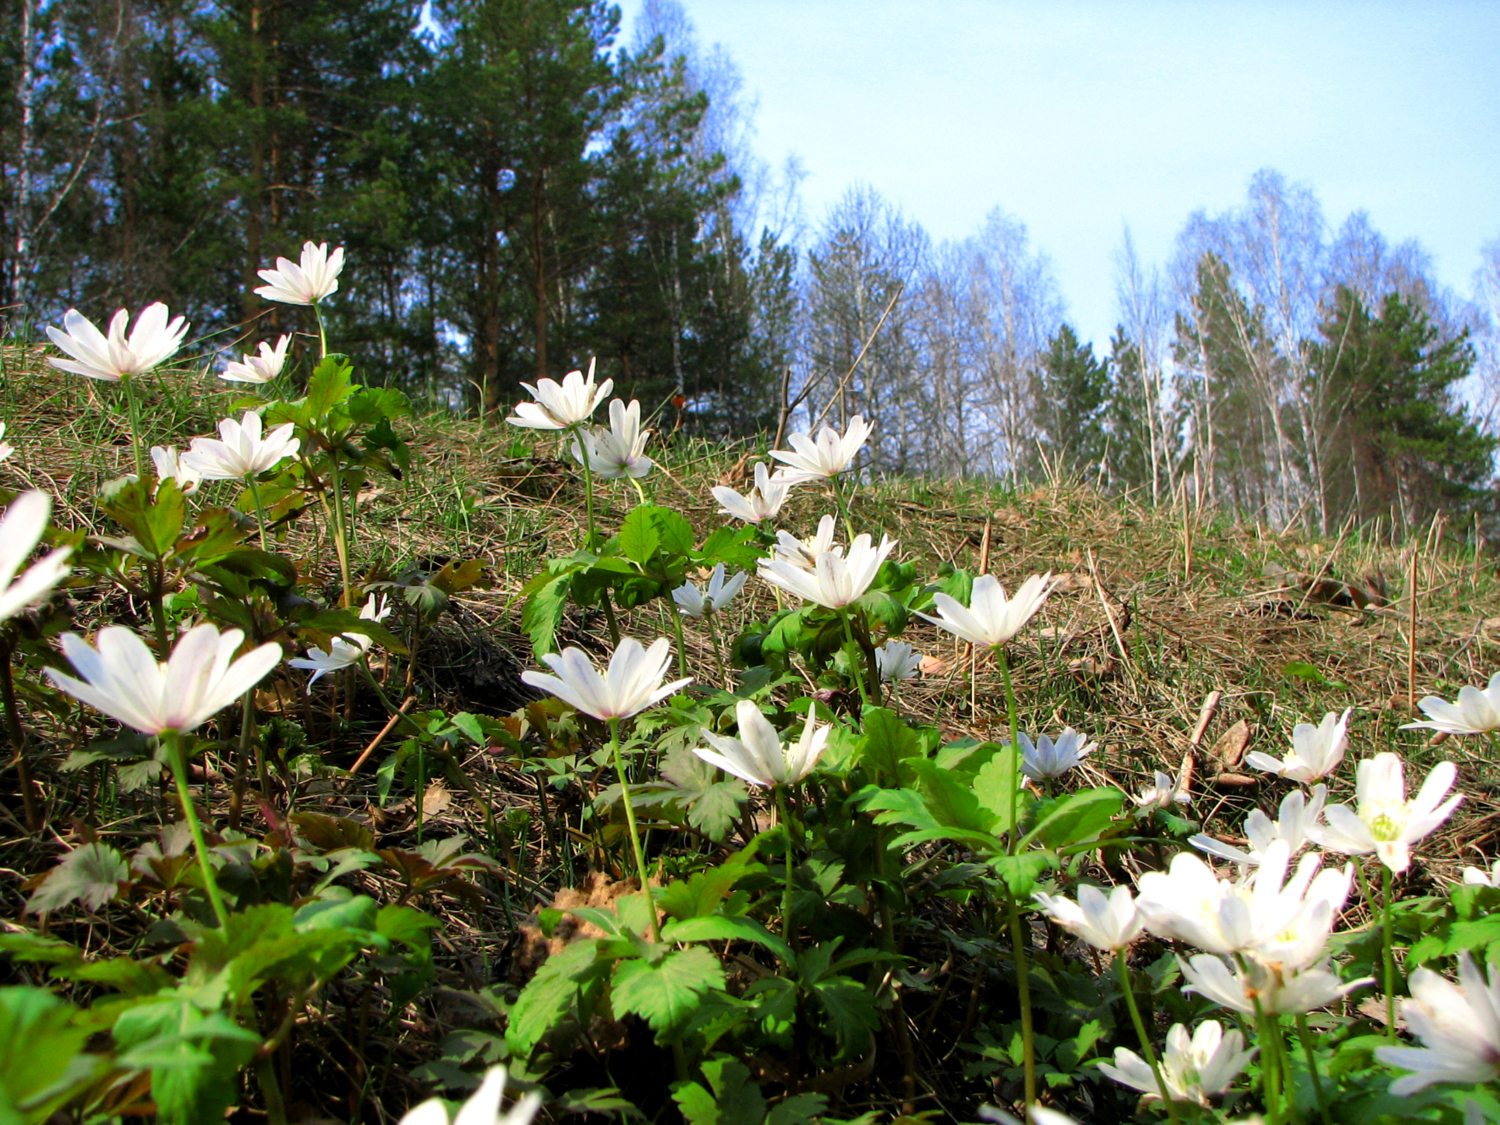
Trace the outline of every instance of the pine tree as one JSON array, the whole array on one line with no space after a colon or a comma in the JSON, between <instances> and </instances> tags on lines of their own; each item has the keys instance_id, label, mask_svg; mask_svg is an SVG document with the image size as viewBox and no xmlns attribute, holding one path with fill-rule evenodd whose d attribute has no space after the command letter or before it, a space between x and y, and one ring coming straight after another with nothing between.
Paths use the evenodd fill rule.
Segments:
<instances>
[{"instance_id":1,"label":"pine tree","mask_svg":"<svg viewBox=\"0 0 1500 1125\"><path fill-rule=\"evenodd\" d=\"M1041 355L1033 383L1033 416L1047 459L1054 468L1074 475L1097 471L1105 452L1104 409L1109 398L1110 382L1108 366L1096 358L1091 345L1079 342L1071 326L1064 322Z\"/></svg>"}]
</instances>

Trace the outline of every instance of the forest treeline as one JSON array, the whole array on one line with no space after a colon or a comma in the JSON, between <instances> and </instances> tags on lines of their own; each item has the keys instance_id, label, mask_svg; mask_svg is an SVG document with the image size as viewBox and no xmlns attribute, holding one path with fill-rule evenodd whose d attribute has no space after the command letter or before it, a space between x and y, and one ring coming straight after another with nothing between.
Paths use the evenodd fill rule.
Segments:
<instances>
[{"instance_id":1,"label":"forest treeline","mask_svg":"<svg viewBox=\"0 0 1500 1125\"><path fill-rule=\"evenodd\" d=\"M611 5L565 0L0 0L0 289L11 336L31 339L70 306L96 318L159 299L191 319L199 353L214 361L293 327L291 314L255 296L256 271L311 239L345 246L348 266L326 314L367 378L456 409L498 416L535 377L556 377L590 358L663 427L721 436L776 428L786 404L804 421L866 415L876 423L868 469L941 475L1075 476L1161 500L1186 494L1246 518L1335 529L1350 517L1415 526L1442 509L1456 520L1494 511L1493 428L1467 405L1477 370L1495 368L1483 296L1500 297L1500 249L1492 247L1478 303L1442 291L1419 245L1390 245L1361 212L1330 229L1312 192L1268 170L1255 175L1239 208L1189 218L1165 267L1142 264L1127 237L1118 255L1119 328L1100 348L1075 336L1049 263L1019 221L997 209L970 239L939 244L871 189L856 186L815 225L801 220L795 166L773 175L748 146L750 116L731 59L699 48L675 0L648 0L628 39Z\"/></svg>"}]
</instances>

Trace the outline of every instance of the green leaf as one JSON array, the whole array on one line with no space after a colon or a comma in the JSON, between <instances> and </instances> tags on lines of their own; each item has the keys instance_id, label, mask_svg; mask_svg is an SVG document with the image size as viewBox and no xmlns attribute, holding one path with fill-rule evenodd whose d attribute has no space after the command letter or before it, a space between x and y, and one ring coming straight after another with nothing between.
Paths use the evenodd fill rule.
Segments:
<instances>
[{"instance_id":1,"label":"green leaf","mask_svg":"<svg viewBox=\"0 0 1500 1125\"><path fill-rule=\"evenodd\" d=\"M507 1043L512 1053L522 1059L528 1058L536 1044L572 1011L582 991L588 986L601 981L608 970L610 962L599 958L599 943L592 939L571 942L559 953L548 958L523 990L510 1011L506 1034Z\"/></svg>"},{"instance_id":2,"label":"green leaf","mask_svg":"<svg viewBox=\"0 0 1500 1125\"><path fill-rule=\"evenodd\" d=\"M551 579L526 596L522 614L522 626L531 640L535 653L539 656L556 651L555 634L562 621L567 602L567 591L573 575L569 574Z\"/></svg>"},{"instance_id":3,"label":"green leaf","mask_svg":"<svg viewBox=\"0 0 1500 1125\"><path fill-rule=\"evenodd\" d=\"M1077 792L1042 802L1037 812L1035 824L1019 845L1023 849L1037 840L1049 848L1058 849L1091 840L1103 830L1120 811L1124 800L1124 792L1118 789L1101 787Z\"/></svg>"},{"instance_id":4,"label":"green leaf","mask_svg":"<svg viewBox=\"0 0 1500 1125\"><path fill-rule=\"evenodd\" d=\"M794 964L795 956L784 940L769 931L760 923L746 916L696 916L682 920L670 920L662 930L662 940L672 943L717 940L742 940L757 943L776 954L784 964Z\"/></svg>"},{"instance_id":5,"label":"green leaf","mask_svg":"<svg viewBox=\"0 0 1500 1125\"><path fill-rule=\"evenodd\" d=\"M122 855L112 847L98 843L90 843L79 847L68 853L37 888L28 903L27 910L33 914L52 911L75 901L82 902L87 909L96 910L115 898L120 884L131 881L130 869Z\"/></svg>"},{"instance_id":6,"label":"green leaf","mask_svg":"<svg viewBox=\"0 0 1500 1125\"><path fill-rule=\"evenodd\" d=\"M118 1061L124 1067L151 1070L151 1093L157 1105L159 1121L173 1125L192 1125L219 1120L237 1094L237 1070L251 1059L260 1042L260 1036L240 1026L220 1012L203 1012L185 997L173 996L156 1003L140 1005L125 1012L115 1024L114 1036L122 1051Z\"/></svg>"},{"instance_id":7,"label":"green leaf","mask_svg":"<svg viewBox=\"0 0 1500 1125\"><path fill-rule=\"evenodd\" d=\"M643 505L632 509L623 522L617 537L620 550L631 561L644 566L658 550L661 540L653 513L659 509Z\"/></svg>"},{"instance_id":8,"label":"green leaf","mask_svg":"<svg viewBox=\"0 0 1500 1125\"><path fill-rule=\"evenodd\" d=\"M724 989L726 982L724 971L717 957L705 947L691 945L688 949L669 952L654 964L635 958L621 962L612 976L612 1002L616 1014L633 1013L643 1016L659 1037L684 1023L696 1010L700 996L707 992Z\"/></svg>"},{"instance_id":9,"label":"green leaf","mask_svg":"<svg viewBox=\"0 0 1500 1125\"><path fill-rule=\"evenodd\" d=\"M1001 855L992 857L987 861L1005 883L1012 898L1021 902L1029 902L1039 876L1055 864L1052 855L1046 852L1027 852L1015 855Z\"/></svg>"},{"instance_id":10,"label":"green leaf","mask_svg":"<svg viewBox=\"0 0 1500 1125\"><path fill-rule=\"evenodd\" d=\"M939 824L982 833L991 833L999 818L992 810L982 807L973 789L960 774L937 766L933 761L923 758L911 758L907 764L916 776L927 807Z\"/></svg>"},{"instance_id":11,"label":"green leaf","mask_svg":"<svg viewBox=\"0 0 1500 1125\"><path fill-rule=\"evenodd\" d=\"M846 977L837 976L822 979L813 985L813 993L825 1014L845 1057L864 1054L869 1048L872 1031L879 1026L879 1018L872 998L865 987Z\"/></svg>"},{"instance_id":12,"label":"green leaf","mask_svg":"<svg viewBox=\"0 0 1500 1125\"><path fill-rule=\"evenodd\" d=\"M921 754L921 742L917 733L888 708L867 708L863 718L864 737L860 749L860 763L888 784L900 784L910 781L913 775L907 760Z\"/></svg>"},{"instance_id":13,"label":"green leaf","mask_svg":"<svg viewBox=\"0 0 1500 1125\"><path fill-rule=\"evenodd\" d=\"M44 989L26 986L0 988L0 1070L0 1120L28 1125L38 1125L93 1081L105 1060L81 1053L91 1029L73 1022L76 1009Z\"/></svg>"},{"instance_id":14,"label":"green leaf","mask_svg":"<svg viewBox=\"0 0 1500 1125\"><path fill-rule=\"evenodd\" d=\"M1013 810L1023 801L1018 793L1021 777L1019 758L1013 745L1008 744L1001 747L979 770L975 777L974 790L978 802L997 817L992 830L999 836L1009 832L1013 826Z\"/></svg>"},{"instance_id":15,"label":"green leaf","mask_svg":"<svg viewBox=\"0 0 1500 1125\"><path fill-rule=\"evenodd\" d=\"M726 838L738 815L741 804L749 798L744 782L731 777L721 779L717 768L700 758L685 746L679 746L668 754L661 770L662 778L672 786L670 793L685 809L689 823L716 842Z\"/></svg>"},{"instance_id":16,"label":"green leaf","mask_svg":"<svg viewBox=\"0 0 1500 1125\"><path fill-rule=\"evenodd\" d=\"M670 916L681 920L706 917L714 914L738 881L752 874L763 874L767 867L754 859L758 847L753 844L736 853L723 863L692 875L686 880L672 882L655 894L657 905Z\"/></svg>"},{"instance_id":17,"label":"green leaf","mask_svg":"<svg viewBox=\"0 0 1500 1125\"><path fill-rule=\"evenodd\" d=\"M154 493L149 482L132 481L118 490L107 504L100 505L134 539L140 554L153 559L162 559L171 553L182 530L186 514L185 499L173 480L162 481Z\"/></svg>"},{"instance_id":18,"label":"green leaf","mask_svg":"<svg viewBox=\"0 0 1500 1125\"><path fill-rule=\"evenodd\" d=\"M709 1090L696 1082L679 1082L672 1087L672 1095L688 1125L765 1125L766 1103L758 1087L751 1081L750 1072L744 1064L730 1057L721 1055L704 1061L700 1066L709 1084Z\"/></svg>"},{"instance_id":19,"label":"green leaf","mask_svg":"<svg viewBox=\"0 0 1500 1125\"><path fill-rule=\"evenodd\" d=\"M319 421L326 419L332 409L341 404L353 394L352 379L352 366L343 356L328 355L319 361L308 381L308 392L304 400L305 407L312 419Z\"/></svg>"}]
</instances>

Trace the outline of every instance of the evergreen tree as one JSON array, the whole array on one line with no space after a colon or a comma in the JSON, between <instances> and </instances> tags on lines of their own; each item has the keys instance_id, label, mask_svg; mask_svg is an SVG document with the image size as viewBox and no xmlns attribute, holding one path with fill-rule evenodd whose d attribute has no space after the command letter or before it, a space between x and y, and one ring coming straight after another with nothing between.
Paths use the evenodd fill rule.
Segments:
<instances>
[{"instance_id":1,"label":"evergreen tree","mask_svg":"<svg viewBox=\"0 0 1500 1125\"><path fill-rule=\"evenodd\" d=\"M1070 325L1063 323L1040 355L1033 386L1033 420L1050 464L1067 473L1082 474L1097 470L1105 451L1104 409L1109 399L1110 381L1108 366L1096 358L1091 345L1080 343Z\"/></svg>"}]
</instances>

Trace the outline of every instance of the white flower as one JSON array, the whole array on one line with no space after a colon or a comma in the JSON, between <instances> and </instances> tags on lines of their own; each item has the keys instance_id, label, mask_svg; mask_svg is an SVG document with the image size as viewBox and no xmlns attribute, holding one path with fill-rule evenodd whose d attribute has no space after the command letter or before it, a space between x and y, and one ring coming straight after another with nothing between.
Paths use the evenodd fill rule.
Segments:
<instances>
[{"instance_id":1,"label":"white flower","mask_svg":"<svg viewBox=\"0 0 1500 1125\"><path fill-rule=\"evenodd\" d=\"M257 274L268 284L254 290L257 294L269 300L298 305L314 305L339 290L338 276L344 263L344 251L341 246L329 254L327 243L315 244L310 240L305 242L300 255L300 265L278 256L275 269L260 269Z\"/></svg>"},{"instance_id":2,"label":"white flower","mask_svg":"<svg viewBox=\"0 0 1500 1125\"><path fill-rule=\"evenodd\" d=\"M1279 820L1273 821L1260 809L1254 809L1247 818L1244 826L1251 850L1246 852L1204 834L1195 835L1188 840L1191 845L1219 858L1249 866L1258 866L1271 843L1278 839L1286 843L1291 855L1296 856L1308 841L1310 829L1316 822L1326 802L1327 787L1321 784L1313 786L1311 803L1300 789L1290 793L1281 802Z\"/></svg>"},{"instance_id":3,"label":"white flower","mask_svg":"<svg viewBox=\"0 0 1500 1125\"><path fill-rule=\"evenodd\" d=\"M611 659L607 672L601 676L583 651L575 647L566 648L561 655L547 653L541 657L557 675L551 675L529 670L522 672L522 681L553 694L579 711L605 721L630 717L666 698L691 681L691 677L661 685L670 657L669 640L660 637L646 649L634 638L625 636Z\"/></svg>"},{"instance_id":4,"label":"white flower","mask_svg":"<svg viewBox=\"0 0 1500 1125\"><path fill-rule=\"evenodd\" d=\"M1280 761L1264 752L1251 752L1245 757L1246 765L1294 781L1306 783L1329 776L1343 759L1346 745L1346 728L1350 710L1346 709L1340 717L1327 712L1318 728L1306 723L1298 723L1293 730L1293 751Z\"/></svg>"},{"instance_id":5,"label":"white flower","mask_svg":"<svg viewBox=\"0 0 1500 1125\"><path fill-rule=\"evenodd\" d=\"M1402 759L1396 754L1387 752L1359 762L1356 775L1356 810L1342 804L1329 806L1324 810L1325 825L1312 825L1308 834L1325 848L1347 855L1375 854L1394 874L1404 872L1410 864L1410 846L1441 826L1463 798L1460 793L1443 802L1458 772L1452 762L1444 761L1433 768L1413 801L1406 801Z\"/></svg>"},{"instance_id":6,"label":"white flower","mask_svg":"<svg viewBox=\"0 0 1500 1125\"><path fill-rule=\"evenodd\" d=\"M587 379L580 370L567 373L561 384L547 378L539 379L536 385L521 383L532 394L535 401L519 403L506 422L522 427L542 429L567 429L587 421L613 388L613 382L610 378L596 386L594 382L595 361L591 358Z\"/></svg>"},{"instance_id":7,"label":"white flower","mask_svg":"<svg viewBox=\"0 0 1500 1125\"><path fill-rule=\"evenodd\" d=\"M991 648L1004 644L1017 634L1041 606L1050 592L1051 572L1029 577L1008 601L1003 587L993 575L983 575L974 581L969 608L944 592L934 594L934 604L940 616L934 617L920 613L916 615L976 645Z\"/></svg>"},{"instance_id":8,"label":"white flower","mask_svg":"<svg viewBox=\"0 0 1500 1125\"><path fill-rule=\"evenodd\" d=\"M258 355L243 353L242 362L228 361L220 377L227 381L260 384L268 383L276 378L283 369L291 336L283 333L274 348L263 340L258 347Z\"/></svg>"},{"instance_id":9,"label":"white flower","mask_svg":"<svg viewBox=\"0 0 1500 1125\"><path fill-rule=\"evenodd\" d=\"M531 1125L542 1103L542 1096L535 1092L524 1095L508 1112L501 1114L500 1108L507 1077L506 1070L502 1065L488 1069L480 1086L464 1103L453 1117L451 1125ZM443 1101L433 1097L409 1110L400 1120L398 1125L450 1125L448 1112Z\"/></svg>"},{"instance_id":10,"label":"white flower","mask_svg":"<svg viewBox=\"0 0 1500 1125\"><path fill-rule=\"evenodd\" d=\"M70 571L67 560L72 552L72 547L57 547L18 576L17 572L45 533L52 501L46 493L34 490L20 494L10 504L0 522L0 622L10 619L26 609L44 600Z\"/></svg>"},{"instance_id":11,"label":"white flower","mask_svg":"<svg viewBox=\"0 0 1500 1125\"><path fill-rule=\"evenodd\" d=\"M158 481L173 479L184 496L197 494L203 477L189 465L184 463L175 446L153 446L150 450Z\"/></svg>"},{"instance_id":12,"label":"white flower","mask_svg":"<svg viewBox=\"0 0 1500 1125\"><path fill-rule=\"evenodd\" d=\"M815 441L808 433L798 433L788 436L794 451L771 450L769 455L789 467L778 471L776 476L783 484L790 485L820 478L831 478L846 469L870 436L873 426L857 413L850 420L845 434L841 436L830 425L822 427Z\"/></svg>"},{"instance_id":13,"label":"white flower","mask_svg":"<svg viewBox=\"0 0 1500 1125\"><path fill-rule=\"evenodd\" d=\"M1236 1029L1225 1034L1217 1021L1206 1021L1200 1024L1190 1039L1185 1025L1175 1024L1168 1032L1165 1051L1160 1064L1162 1078L1171 1099L1209 1105L1209 1097L1224 1092L1256 1054L1255 1048L1245 1050L1242 1034ZM1115 1064L1100 1063L1099 1070L1122 1084L1145 1093L1148 1100L1160 1097L1157 1081L1148 1063L1127 1048L1115 1049Z\"/></svg>"},{"instance_id":14,"label":"white flower","mask_svg":"<svg viewBox=\"0 0 1500 1125\"><path fill-rule=\"evenodd\" d=\"M221 420L218 427L221 440L200 437L193 439L189 450L182 455L181 461L205 480L237 479L254 476L274 467L284 459L297 455L301 440L293 437L294 423L288 422L274 429L262 438L262 419L255 411L246 411L240 423L228 418Z\"/></svg>"},{"instance_id":15,"label":"white flower","mask_svg":"<svg viewBox=\"0 0 1500 1125\"><path fill-rule=\"evenodd\" d=\"M716 486L710 489L710 493L721 505L721 513L751 523L756 523L776 517L790 492L791 483L783 479L771 478L766 462L757 462L754 469L755 484L748 494L743 496L735 490L726 486Z\"/></svg>"},{"instance_id":16,"label":"white flower","mask_svg":"<svg viewBox=\"0 0 1500 1125\"><path fill-rule=\"evenodd\" d=\"M817 557L833 548L837 528L835 516L829 514L821 517L816 534L808 539L802 539L783 529L777 531L777 540L773 547L773 558L804 570L811 571L815 569Z\"/></svg>"},{"instance_id":17,"label":"white flower","mask_svg":"<svg viewBox=\"0 0 1500 1125\"><path fill-rule=\"evenodd\" d=\"M1130 944L1144 927L1145 921L1138 911L1128 886L1122 885L1113 888L1107 898L1098 887L1082 883L1078 889L1078 899L1076 903L1063 896L1053 896L1038 892L1033 896L1053 921L1074 933L1097 949L1113 952Z\"/></svg>"},{"instance_id":18,"label":"white flower","mask_svg":"<svg viewBox=\"0 0 1500 1125\"><path fill-rule=\"evenodd\" d=\"M236 659L235 654L244 638L243 631L234 628L221 634L213 624L203 623L188 631L176 644L167 663L158 663L149 646L128 628L112 625L97 633L97 650L76 634L64 634L61 639L62 650L82 680L51 668L44 669L54 686L132 728L151 736L167 731L191 731L246 693L281 661L282 648L269 642Z\"/></svg>"},{"instance_id":19,"label":"white flower","mask_svg":"<svg viewBox=\"0 0 1500 1125\"><path fill-rule=\"evenodd\" d=\"M1402 729L1426 728L1451 734L1484 733L1500 729L1500 673L1495 673L1484 690L1467 685L1461 688L1457 700L1452 704L1436 696L1426 696L1418 702L1418 707L1428 716L1428 720L1406 724Z\"/></svg>"},{"instance_id":20,"label":"white flower","mask_svg":"<svg viewBox=\"0 0 1500 1125\"><path fill-rule=\"evenodd\" d=\"M812 573L780 558L770 560L762 559L758 564L762 578L793 595L833 610L843 609L861 597L872 583L881 565L896 544L885 535L877 548L869 534L860 534L849 546L847 554L840 548L832 548L817 555Z\"/></svg>"},{"instance_id":21,"label":"white flower","mask_svg":"<svg viewBox=\"0 0 1500 1125\"><path fill-rule=\"evenodd\" d=\"M726 582L724 564L720 562L715 565L709 581L707 591L702 591L694 584L690 582L672 591L672 596L682 615L692 618L701 618L707 613L721 610L737 596L748 579L748 572L738 572Z\"/></svg>"},{"instance_id":22,"label":"white flower","mask_svg":"<svg viewBox=\"0 0 1500 1125\"><path fill-rule=\"evenodd\" d=\"M1274 1015L1306 1012L1332 1004L1355 989L1376 982L1372 976L1344 983L1324 965L1283 973L1254 959L1246 959L1244 970L1232 965L1227 959L1209 954L1198 954L1188 959L1178 958L1179 967L1189 983L1183 988L1183 992L1195 992L1221 1007L1247 1014L1254 1014L1257 999L1263 1012Z\"/></svg>"},{"instance_id":23,"label":"white flower","mask_svg":"<svg viewBox=\"0 0 1500 1125\"><path fill-rule=\"evenodd\" d=\"M1169 808L1173 803L1188 804L1191 799L1189 795L1178 788L1176 780L1158 769L1154 774L1153 784L1141 790L1139 794L1131 794L1130 798L1139 808Z\"/></svg>"},{"instance_id":24,"label":"white flower","mask_svg":"<svg viewBox=\"0 0 1500 1125\"><path fill-rule=\"evenodd\" d=\"M572 456L581 465L585 464L583 444L587 446L587 469L603 479L641 478L654 466L654 461L644 455L644 448L652 430L640 431L640 403L633 399L628 407L616 398L609 403L610 428L582 429L571 447Z\"/></svg>"},{"instance_id":25,"label":"white flower","mask_svg":"<svg viewBox=\"0 0 1500 1125\"><path fill-rule=\"evenodd\" d=\"M1026 1112L1030 1125L1080 1125L1072 1117L1060 1111L1038 1104L1032 1104ZM991 1122L1001 1125L1020 1125L1017 1119L1005 1111L992 1106L985 1105L978 1108L978 1115L982 1121Z\"/></svg>"},{"instance_id":26,"label":"white flower","mask_svg":"<svg viewBox=\"0 0 1500 1125\"><path fill-rule=\"evenodd\" d=\"M74 309L69 309L64 318L65 332L48 325L47 333L55 345L73 358L69 360L49 358L48 362L58 369L101 380L115 381L151 370L176 352L187 329L185 318L180 315L169 323L167 305L158 302L150 305L140 313L127 341L124 334L130 317L126 309L119 309L110 323L107 337L90 321Z\"/></svg>"},{"instance_id":27,"label":"white flower","mask_svg":"<svg viewBox=\"0 0 1500 1125\"><path fill-rule=\"evenodd\" d=\"M900 681L913 678L919 673L922 655L909 644L899 640L888 640L875 649L877 670L882 682Z\"/></svg>"},{"instance_id":28,"label":"white flower","mask_svg":"<svg viewBox=\"0 0 1500 1125\"><path fill-rule=\"evenodd\" d=\"M1040 735L1035 743L1024 732L1016 732L1023 756L1021 768L1026 776L1035 780L1058 777L1080 764L1085 757L1097 747L1095 743L1086 741L1086 737L1069 726L1058 737L1055 743L1049 735Z\"/></svg>"},{"instance_id":29,"label":"white flower","mask_svg":"<svg viewBox=\"0 0 1500 1125\"><path fill-rule=\"evenodd\" d=\"M313 685L323 676L357 664L369 651L374 642L367 634L350 632L332 638L328 652L317 646L310 647L306 656L288 660L290 667L314 671L307 684L307 692L311 692ZM372 593L360 611L360 619L382 622L391 612L383 595L378 601Z\"/></svg>"},{"instance_id":30,"label":"white flower","mask_svg":"<svg viewBox=\"0 0 1500 1125\"><path fill-rule=\"evenodd\" d=\"M1382 1062L1414 1072L1392 1081L1390 1094L1406 1098L1432 1084L1448 1082L1467 1085L1493 1082L1500 1077L1500 977L1492 968L1488 983L1467 950L1459 955L1459 982L1457 986L1425 966L1414 970L1409 979L1410 1000L1400 1008L1410 1031L1424 1044L1423 1048L1391 1046L1376 1047L1375 1056Z\"/></svg>"},{"instance_id":31,"label":"white flower","mask_svg":"<svg viewBox=\"0 0 1500 1125\"><path fill-rule=\"evenodd\" d=\"M14 446L10 443L4 440L0 440L0 462L8 459L14 452ZM6 424L0 421L0 438L3 439L6 431Z\"/></svg>"},{"instance_id":32,"label":"white flower","mask_svg":"<svg viewBox=\"0 0 1500 1125\"><path fill-rule=\"evenodd\" d=\"M784 747L777 732L752 700L740 700L735 706L740 738L718 735L704 728L702 734L716 750L695 747L694 752L700 758L749 783L767 788L779 785L796 784L810 773L823 753L832 728L828 724L818 728L815 723L815 710L809 708L800 738Z\"/></svg>"},{"instance_id":33,"label":"white flower","mask_svg":"<svg viewBox=\"0 0 1500 1125\"><path fill-rule=\"evenodd\" d=\"M1491 871L1487 873L1479 868L1471 866L1465 867L1462 876L1462 880L1465 885L1481 885L1495 887L1500 887L1500 859L1493 862Z\"/></svg>"}]
</instances>

